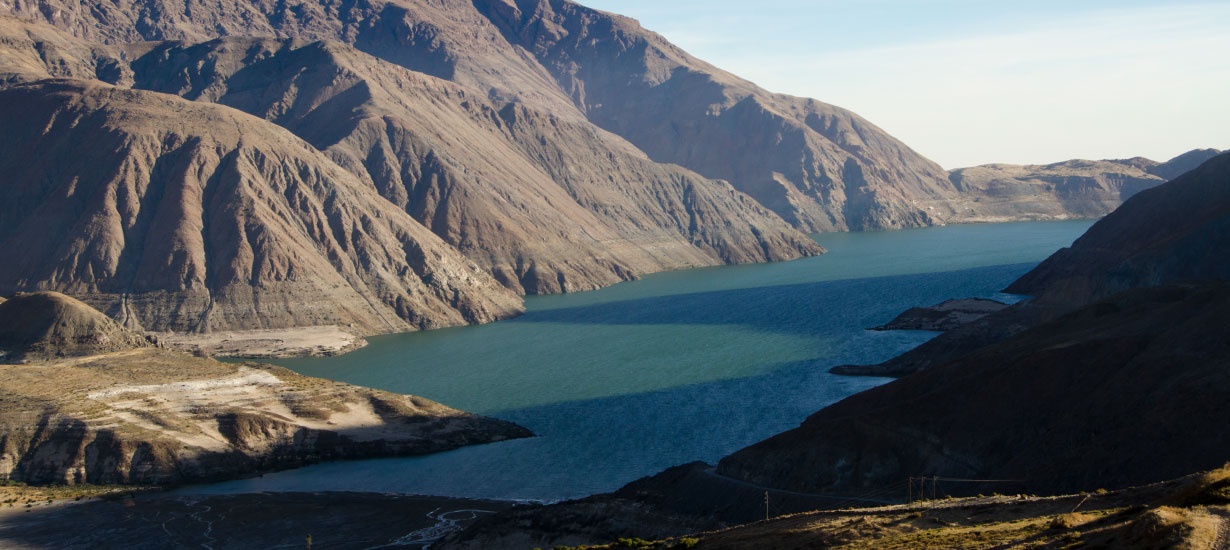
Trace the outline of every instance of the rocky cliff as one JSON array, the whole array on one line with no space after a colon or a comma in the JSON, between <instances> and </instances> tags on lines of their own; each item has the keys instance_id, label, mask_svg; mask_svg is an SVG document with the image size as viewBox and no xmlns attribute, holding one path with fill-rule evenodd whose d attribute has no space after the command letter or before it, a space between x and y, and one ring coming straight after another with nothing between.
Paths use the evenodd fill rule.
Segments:
<instances>
[{"instance_id":1,"label":"rocky cliff","mask_svg":"<svg viewBox=\"0 0 1230 550\"><path fill-rule=\"evenodd\" d=\"M381 333L489 321L520 312L519 299L455 250L372 190L372 184L342 170L319 152L281 128L230 109L151 92L118 88L95 81L46 80L0 88L0 105L7 130L0 135L0 187L6 198L0 209L0 291L48 289L73 295L131 326L155 330L204 331L220 328L263 328L308 325L343 325L364 333Z\"/></svg>"},{"instance_id":2,"label":"rocky cliff","mask_svg":"<svg viewBox=\"0 0 1230 550\"><path fill-rule=\"evenodd\" d=\"M530 435L526 430L509 423L465 413L421 398L394 394L296 375L286 369L253 363L231 364L153 348L52 362L9 366L0 371L0 477L29 483L168 484L224 479L323 460L427 453Z\"/></svg>"}]
</instances>

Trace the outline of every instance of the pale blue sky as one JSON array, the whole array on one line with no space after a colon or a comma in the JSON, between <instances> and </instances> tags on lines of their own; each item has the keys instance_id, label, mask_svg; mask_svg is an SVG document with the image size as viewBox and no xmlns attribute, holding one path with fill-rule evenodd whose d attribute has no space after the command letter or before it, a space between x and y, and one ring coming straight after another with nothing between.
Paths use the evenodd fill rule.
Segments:
<instances>
[{"instance_id":1,"label":"pale blue sky","mask_svg":"<svg viewBox=\"0 0 1230 550\"><path fill-rule=\"evenodd\" d=\"M1139 155L1162 160L1196 147L1230 148L1230 2L1186 2L1085 0L1009 2L997 0L757 0L581 0L582 4L632 17L698 57L774 91L814 98L854 110L947 168L994 162L1041 163L1076 158L1119 158Z\"/></svg>"}]
</instances>

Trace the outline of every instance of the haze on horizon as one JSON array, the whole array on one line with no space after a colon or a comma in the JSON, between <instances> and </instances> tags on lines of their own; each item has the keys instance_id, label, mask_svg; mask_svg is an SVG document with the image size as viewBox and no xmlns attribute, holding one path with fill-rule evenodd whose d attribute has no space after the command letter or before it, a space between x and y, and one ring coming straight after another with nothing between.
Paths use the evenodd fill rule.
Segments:
<instances>
[{"instance_id":1,"label":"haze on horizon","mask_svg":"<svg viewBox=\"0 0 1230 550\"><path fill-rule=\"evenodd\" d=\"M951 0L923 3L901 0L838 1L834 0L764 0L754 3L730 0L580 0L588 6L632 17L696 56L774 92L814 98L855 111L947 169L989 163L1047 163L1076 158L1100 159L1145 156L1161 162L1193 148L1230 148L1230 18L1230 3L1188 2L1176 4L1155 0L1042 1L1018 3Z\"/></svg>"}]
</instances>

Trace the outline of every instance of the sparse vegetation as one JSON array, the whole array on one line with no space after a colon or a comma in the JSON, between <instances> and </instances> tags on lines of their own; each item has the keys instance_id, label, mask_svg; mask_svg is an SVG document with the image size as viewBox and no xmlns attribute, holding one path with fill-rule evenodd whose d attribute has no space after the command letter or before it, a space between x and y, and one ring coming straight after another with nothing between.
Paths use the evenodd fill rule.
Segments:
<instances>
[{"instance_id":1,"label":"sparse vegetation","mask_svg":"<svg viewBox=\"0 0 1230 550\"><path fill-rule=\"evenodd\" d=\"M1098 491L1060 497L1035 497L1016 495L938 501L924 512L900 506L805 513L687 538L652 541L621 539L608 546L556 547L560 550L641 548L659 550L690 549L705 550L731 550L749 548L829 548L843 550L910 550L924 548L967 550L991 548L1042 548L1072 550L1087 548L1169 548L1182 549L1211 548L1223 521L1230 517L1230 467L1170 482L1121 491ZM1081 502L1080 512L1070 511Z\"/></svg>"}]
</instances>

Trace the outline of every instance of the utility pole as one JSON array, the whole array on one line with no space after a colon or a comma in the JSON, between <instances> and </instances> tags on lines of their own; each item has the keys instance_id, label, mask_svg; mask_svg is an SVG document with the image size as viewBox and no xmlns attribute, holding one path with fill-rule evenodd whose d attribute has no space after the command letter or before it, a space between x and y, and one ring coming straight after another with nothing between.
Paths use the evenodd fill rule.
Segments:
<instances>
[{"instance_id":1,"label":"utility pole","mask_svg":"<svg viewBox=\"0 0 1230 550\"><path fill-rule=\"evenodd\" d=\"M765 516L765 520L769 520L769 494L767 490L764 493L764 502Z\"/></svg>"},{"instance_id":2,"label":"utility pole","mask_svg":"<svg viewBox=\"0 0 1230 550\"><path fill-rule=\"evenodd\" d=\"M912 493L912 489L913 477L908 477L907 484L907 503L912 505L913 500Z\"/></svg>"},{"instance_id":3,"label":"utility pole","mask_svg":"<svg viewBox=\"0 0 1230 550\"><path fill-rule=\"evenodd\" d=\"M932 500L935 500L937 497L937 488L938 476L933 475L932 480Z\"/></svg>"}]
</instances>

